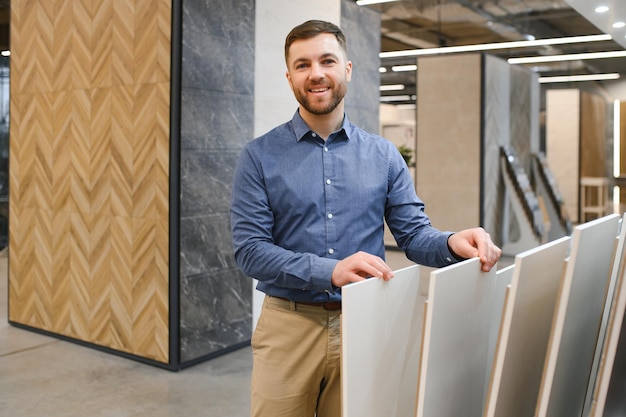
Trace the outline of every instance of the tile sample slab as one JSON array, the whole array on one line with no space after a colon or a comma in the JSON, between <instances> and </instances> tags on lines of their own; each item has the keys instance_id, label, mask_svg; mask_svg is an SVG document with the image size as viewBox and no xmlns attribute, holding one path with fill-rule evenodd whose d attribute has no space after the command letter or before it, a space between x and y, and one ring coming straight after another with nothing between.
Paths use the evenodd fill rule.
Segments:
<instances>
[{"instance_id":1,"label":"tile sample slab","mask_svg":"<svg viewBox=\"0 0 626 417\"><path fill-rule=\"evenodd\" d=\"M576 226L573 231L571 252L560 287L544 368L535 415L539 417L554 416L577 416L581 415L590 376L605 301L605 297L611 270L619 219L619 215L610 215Z\"/></svg>"},{"instance_id":2,"label":"tile sample slab","mask_svg":"<svg viewBox=\"0 0 626 417\"><path fill-rule=\"evenodd\" d=\"M590 402L585 404L585 415L592 417L601 417L606 414L608 416L618 415L626 409L626 397L622 395L615 396L618 400L609 402L607 407L607 399L613 399L608 394L620 384L619 392L623 393L626 379L624 368L626 353L626 336L624 332L624 312L626 308L626 250L626 213L621 221L621 230L617 246L605 308L600 334L603 338L596 351L600 350L601 354L597 364L597 369L592 369L593 381L589 390L594 394Z\"/></svg>"},{"instance_id":3,"label":"tile sample slab","mask_svg":"<svg viewBox=\"0 0 626 417\"><path fill-rule=\"evenodd\" d=\"M487 378L489 342L496 280L496 267L487 273L481 271L479 258L473 258L432 272L425 315L420 362L420 373L418 385L417 417L453 417L466 416L478 416L482 414Z\"/></svg>"},{"instance_id":4,"label":"tile sample slab","mask_svg":"<svg viewBox=\"0 0 626 417\"><path fill-rule=\"evenodd\" d=\"M496 350L501 325L504 306L507 292L514 275L515 265L513 264L497 270L494 297L492 304L492 311L490 314L490 327L488 355L488 365L486 370L485 387L485 393L487 393L489 385L489 381L492 370L493 362Z\"/></svg>"},{"instance_id":5,"label":"tile sample slab","mask_svg":"<svg viewBox=\"0 0 626 417\"><path fill-rule=\"evenodd\" d=\"M506 298L484 414L485 417L513 417L532 416L535 410L550 333L560 285L571 240L571 237L564 237L517 255L515 259L515 270Z\"/></svg>"},{"instance_id":6,"label":"tile sample slab","mask_svg":"<svg viewBox=\"0 0 626 417\"><path fill-rule=\"evenodd\" d=\"M414 415L416 397L421 330L425 296L419 294L420 281L419 266L415 265L395 271L395 277L389 281L374 278L342 287L342 417L404 417Z\"/></svg>"}]
</instances>

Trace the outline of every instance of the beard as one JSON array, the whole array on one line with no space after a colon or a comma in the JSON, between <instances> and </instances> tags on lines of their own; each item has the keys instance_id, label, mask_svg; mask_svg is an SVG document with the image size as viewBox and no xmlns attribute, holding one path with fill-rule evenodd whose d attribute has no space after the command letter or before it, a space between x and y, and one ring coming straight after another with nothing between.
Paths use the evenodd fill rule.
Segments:
<instances>
[{"instance_id":1,"label":"beard","mask_svg":"<svg viewBox=\"0 0 626 417\"><path fill-rule=\"evenodd\" d=\"M334 86L336 87L332 89L332 93L330 101L326 103L324 102L312 102L305 94L298 90L294 90L295 97L302 107L310 113L316 115L324 115L329 114L336 109L337 106L341 103L347 92L347 82L342 82Z\"/></svg>"}]
</instances>

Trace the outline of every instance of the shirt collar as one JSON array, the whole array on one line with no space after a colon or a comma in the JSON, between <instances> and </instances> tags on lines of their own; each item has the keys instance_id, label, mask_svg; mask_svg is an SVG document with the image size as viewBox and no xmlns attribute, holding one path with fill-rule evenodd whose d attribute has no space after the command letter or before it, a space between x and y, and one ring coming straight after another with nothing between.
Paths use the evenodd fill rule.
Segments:
<instances>
[{"instance_id":1,"label":"shirt collar","mask_svg":"<svg viewBox=\"0 0 626 417\"><path fill-rule=\"evenodd\" d=\"M297 141L301 141L311 130L301 116L297 110L294 115L292 119L292 124ZM348 118L344 112L344 117L341 128L339 130L339 135L349 139L353 127Z\"/></svg>"}]
</instances>

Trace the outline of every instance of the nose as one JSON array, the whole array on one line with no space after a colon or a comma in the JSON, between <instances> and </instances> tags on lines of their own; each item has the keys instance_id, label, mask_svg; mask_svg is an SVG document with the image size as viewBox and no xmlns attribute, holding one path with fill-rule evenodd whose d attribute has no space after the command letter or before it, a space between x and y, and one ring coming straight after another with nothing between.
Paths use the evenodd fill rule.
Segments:
<instances>
[{"instance_id":1,"label":"nose","mask_svg":"<svg viewBox=\"0 0 626 417\"><path fill-rule=\"evenodd\" d=\"M311 70L309 75L309 79L311 80L315 80L315 81L323 79L325 75L324 74L323 67L319 63L315 62L311 65Z\"/></svg>"}]
</instances>

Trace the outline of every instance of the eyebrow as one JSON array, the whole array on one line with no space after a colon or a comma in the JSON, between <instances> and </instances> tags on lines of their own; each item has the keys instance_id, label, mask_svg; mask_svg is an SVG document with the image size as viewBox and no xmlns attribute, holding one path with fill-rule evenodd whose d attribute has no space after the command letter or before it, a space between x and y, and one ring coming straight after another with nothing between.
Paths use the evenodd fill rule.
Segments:
<instances>
[{"instance_id":1,"label":"eyebrow","mask_svg":"<svg viewBox=\"0 0 626 417\"><path fill-rule=\"evenodd\" d=\"M337 54L328 52L323 54L318 58L318 59L322 60L328 58L333 58L339 60L339 56ZM311 59L301 57L303 58L298 58L294 60L292 64L296 65L295 64L303 62L307 62L311 61Z\"/></svg>"}]
</instances>

